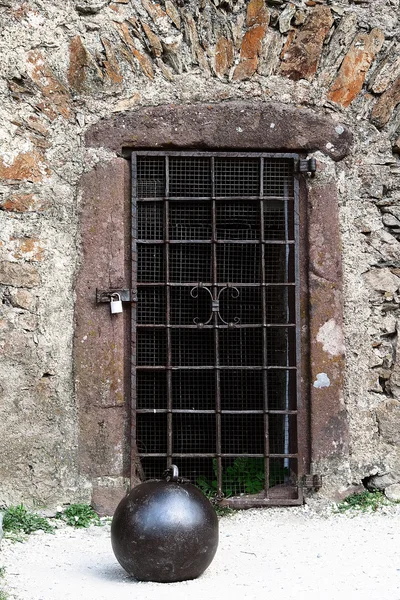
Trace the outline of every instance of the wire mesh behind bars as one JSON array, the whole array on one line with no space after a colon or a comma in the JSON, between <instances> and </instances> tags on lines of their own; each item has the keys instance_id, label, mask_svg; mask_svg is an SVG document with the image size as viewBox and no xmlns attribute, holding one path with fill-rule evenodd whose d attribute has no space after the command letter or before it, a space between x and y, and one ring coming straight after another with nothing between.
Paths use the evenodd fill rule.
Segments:
<instances>
[{"instance_id":1,"label":"wire mesh behind bars","mask_svg":"<svg viewBox=\"0 0 400 600\"><path fill-rule=\"evenodd\" d=\"M298 357L296 201L292 158L257 155L150 153L137 152L133 171L136 209L134 252L138 264L134 279L138 299L133 332L136 351L135 401L136 445L146 479L160 477L167 466L176 462L181 473L209 493L229 497L252 495L277 503L297 497L298 452L297 441L297 377Z\"/></svg>"}]
</instances>

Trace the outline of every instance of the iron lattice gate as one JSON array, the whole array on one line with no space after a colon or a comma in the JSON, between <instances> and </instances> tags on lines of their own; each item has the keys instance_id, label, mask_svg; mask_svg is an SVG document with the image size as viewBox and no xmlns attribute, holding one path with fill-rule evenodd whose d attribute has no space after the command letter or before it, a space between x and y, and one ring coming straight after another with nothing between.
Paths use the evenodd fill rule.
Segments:
<instances>
[{"instance_id":1,"label":"iron lattice gate","mask_svg":"<svg viewBox=\"0 0 400 600\"><path fill-rule=\"evenodd\" d=\"M299 474L298 438L299 367L298 183L294 170L298 155L218 153L137 152L132 155L133 180L133 288L138 298L133 314L133 427L135 439L135 464L142 479L159 478L170 463L177 464L181 474L207 491L241 505L294 504L302 501Z\"/></svg>"}]
</instances>

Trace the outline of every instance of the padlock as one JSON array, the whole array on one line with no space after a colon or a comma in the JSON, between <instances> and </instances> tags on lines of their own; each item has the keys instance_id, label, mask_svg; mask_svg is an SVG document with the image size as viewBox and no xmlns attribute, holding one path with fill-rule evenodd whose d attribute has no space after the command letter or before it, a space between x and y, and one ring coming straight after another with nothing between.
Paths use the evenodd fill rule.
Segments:
<instances>
[{"instance_id":1,"label":"padlock","mask_svg":"<svg viewBox=\"0 0 400 600\"><path fill-rule=\"evenodd\" d=\"M122 313L123 311L121 298L119 294L117 293L116 293L112 295L111 294L110 301L111 314L115 314ZM117 300L115 298L116 296Z\"/></svg>"}]
</instances>

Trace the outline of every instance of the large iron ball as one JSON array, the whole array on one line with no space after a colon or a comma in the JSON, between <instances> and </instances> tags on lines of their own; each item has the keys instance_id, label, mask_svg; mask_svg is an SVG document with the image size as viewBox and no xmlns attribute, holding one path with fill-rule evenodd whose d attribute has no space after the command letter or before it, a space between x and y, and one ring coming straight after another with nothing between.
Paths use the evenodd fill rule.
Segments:
<instances>
[{"instance_id":1,"label":"large iron ball","mask_svg":"<svg viewBox=\"0 0 400 600\"><path fill-rule=\"evenodd\" d=\"M214 509L209 501L198 488L189 483L180 483L169 481L148 481L133 488L130 492L119 504L114 515L111 528L111 538L114 554L121 565L129 574L142 581L167 582L174 582L198 578L212 562L218 546L218 519Z\"/></svg>"}]
</instances>

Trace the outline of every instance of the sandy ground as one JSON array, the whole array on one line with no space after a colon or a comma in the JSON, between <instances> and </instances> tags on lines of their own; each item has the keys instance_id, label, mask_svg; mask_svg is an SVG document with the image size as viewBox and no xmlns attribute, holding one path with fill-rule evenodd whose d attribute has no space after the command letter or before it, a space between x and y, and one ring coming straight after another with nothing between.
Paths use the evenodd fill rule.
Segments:
<instances>
[{"instance_id":1,"label":"sandy ground","mask_svg":"<svg viewBox=\"0 0 400 600\"><path fill-rule=\"evenodd\" d=\"M25 543L13 543L4 539L0 552L0 563L6 570L1 584L12 599L27 600L144 600L250 599L299 600L331 599L400 600L400 506L385 508L373 514L341 515L321 514L306 506L302 507L242 511L220 520L220 543L215 559L203 575L196 580L172 584L140 583L129 577L117 563L111 548L109 525L81 530L65 527L57 531L55 535L39 533L31 535Z\"/></svg>"}]
</instances>

